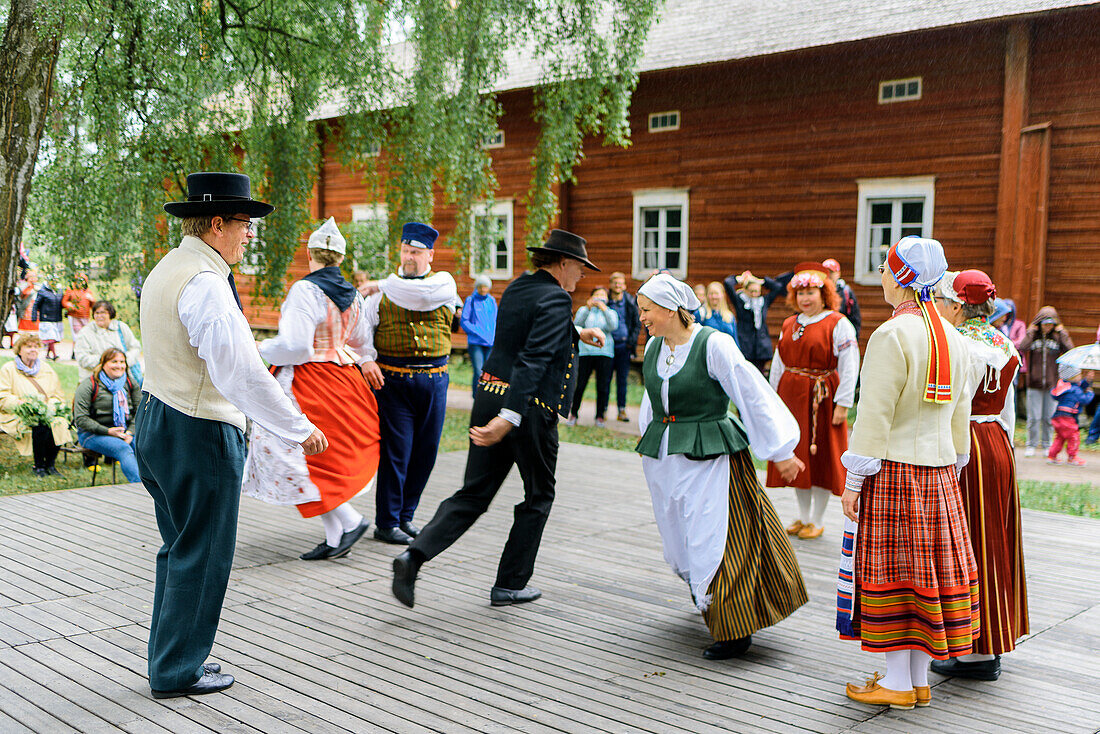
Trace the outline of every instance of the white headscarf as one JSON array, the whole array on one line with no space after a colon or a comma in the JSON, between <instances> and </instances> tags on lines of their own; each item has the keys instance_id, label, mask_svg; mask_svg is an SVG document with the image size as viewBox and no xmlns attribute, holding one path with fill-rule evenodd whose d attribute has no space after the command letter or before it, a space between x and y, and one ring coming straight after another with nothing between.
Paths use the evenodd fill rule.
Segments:
<instances>
[{"instance_id":1,"label":"white headscarf","mask_svg":"<svg viewBox=\"0 0 1100 734\"><path fill-rule=\"evenodd\" d=\"M321 227L311 234L308 241L307 248L326 249L342 255L346 254L346 241L336 225L334 217L330 217Z\"/></svg>"},{"instance_id":2,"label":"white headscarf","mask_svg":"<svg viewBox=\"0 0 1100 734\"><path fill-rule=\"evenodd\" d=\"M658 305L674 311L681 307L693 312L700 307L701 303L691 287L667 274L661 273L654 276L639 288L638 294L645 296Z\"/></svg>"}]
</instances>

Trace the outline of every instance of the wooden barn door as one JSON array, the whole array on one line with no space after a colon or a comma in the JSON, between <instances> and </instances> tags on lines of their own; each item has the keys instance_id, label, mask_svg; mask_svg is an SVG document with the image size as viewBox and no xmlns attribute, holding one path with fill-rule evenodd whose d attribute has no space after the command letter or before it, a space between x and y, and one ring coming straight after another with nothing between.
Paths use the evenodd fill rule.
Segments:
<instances>
[{"instance_id":1,"label":"wooden barn door","mask_svg":"<svg viewBox=\"0 0 1100 734\"><path fill-rule=\"evenodd\" d=\"M1017 303L1017 314L1035 314L1045 298L1044 292L1048 219L1048 201L1050 178L1051 123L1044 123L1023 128L1020 134L1019 163L1010 273L1012 282L1006 293L1017 293L1024 301Z\"/></svg>"}]
</instances>

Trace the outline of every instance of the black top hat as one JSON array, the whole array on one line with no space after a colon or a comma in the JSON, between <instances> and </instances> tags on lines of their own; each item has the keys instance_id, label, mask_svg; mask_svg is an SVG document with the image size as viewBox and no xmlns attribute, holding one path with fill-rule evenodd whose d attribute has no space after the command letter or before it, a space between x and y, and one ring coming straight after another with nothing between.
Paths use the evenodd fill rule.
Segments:
<instances>
[{"instance_id":1,"label":"black top hat","mask_svg":"<svg viewBox=\"0 0 1100 734\"><path fill-rule=\"evenodd\" d=\"M163 208L167 213L180 218L242 213L251 218L261 218L274 211L274 206L251 198L249 177L245 174L218 172L201 172L189 174L187 178L188 197L186 201L166 203Z\"/></svg>"},{"instance_id":2,"label":"black top hat","mask_svg":"<svg viewBox=\"0 0 1100 734\"><path fill-rule=\"evenodd\" d=\"M541 246L530 246L525 249L534 252L538 251L561 254L573 259L579 260L592 270L600 272L599 268L588 259L586 249L586 240L579 236L563 230L553 229L547 241Z\"/></svg>"}]
</instances>

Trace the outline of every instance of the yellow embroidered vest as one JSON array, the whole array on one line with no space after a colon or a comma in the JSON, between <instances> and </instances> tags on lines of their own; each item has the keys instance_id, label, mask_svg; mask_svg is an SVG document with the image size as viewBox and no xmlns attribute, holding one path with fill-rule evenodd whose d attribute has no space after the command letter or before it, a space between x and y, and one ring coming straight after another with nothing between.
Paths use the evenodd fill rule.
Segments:
<instances>
[{"instance_id":1,"label":"yellow embroidered vest","mask_svg":"<svg viewBox=\"0 0 1100 734\"><path fill-rule=\"evenodd\" d=\"M379 323L374 335L374 345L380 356L407 358L416 357L436 358L449 355L451 350L451 322L454 311L445 305L431 311L413 311L400 307L383 294L379 303Z\"/></svg>"}]
</instances>

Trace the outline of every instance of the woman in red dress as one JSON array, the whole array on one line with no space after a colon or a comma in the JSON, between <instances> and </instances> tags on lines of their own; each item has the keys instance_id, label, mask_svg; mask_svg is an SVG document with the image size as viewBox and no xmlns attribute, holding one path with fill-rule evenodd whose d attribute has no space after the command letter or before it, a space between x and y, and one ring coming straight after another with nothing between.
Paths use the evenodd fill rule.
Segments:
<instances>
[{"instance_id":1,"label":"woman in red dress","mask_svg":"<svg viewBox=\"0 0 1100 734\"><path fill-rule=\"evenodd\" d=\"M1000 673L1000 655L1014 650L1017 639L1030 632L1021 538L1020 505L1011 435L1015 425L1015 405L1012 385L1021 361L1013 342L987 322L996 292L990 278L980 270L969 270L958 273L947 272L936 288L943 301L942 315L967 337L972 359L980 372L971 407L970 425L971 456L958 481L979 573L981 635L973 644L973 653L931 662L932 671L945 675L982 680L996 680Z\"/></svg>"},{"instance_id":2,"label":"woman in red dress","mask_svg":"<svg viewBox=\"0 0 1100 734\"><path fill-rule=\"evenodd\" d=\"M839 459L848 446L847 413L852 404L859 370L859 356L854 327L838 310L839 298L821 263L799 263L788 286L787 303L798 312L784 322L771 367L770 382L800 425L801 439L794 454L806 466L791 483L785 482L769 461L766 486L770 487L793 486L799 506L799 517L786 530L804 540L820 537L823 532L823 517L830 495L840 496L844 490L845 472Z\"/></svg>"}]
</instances>

